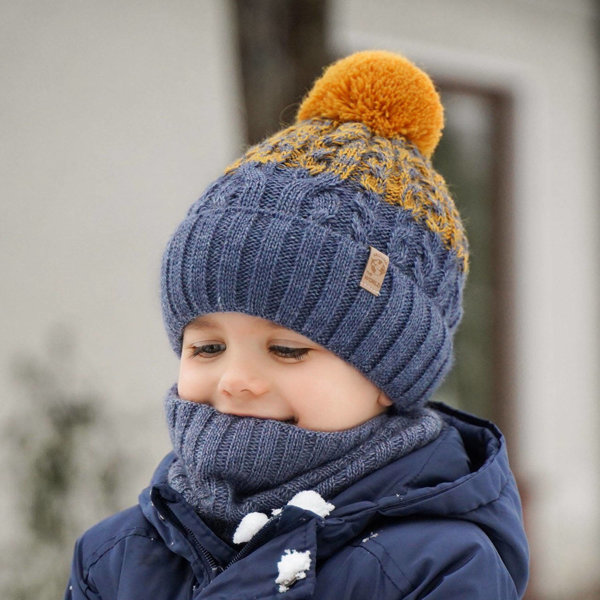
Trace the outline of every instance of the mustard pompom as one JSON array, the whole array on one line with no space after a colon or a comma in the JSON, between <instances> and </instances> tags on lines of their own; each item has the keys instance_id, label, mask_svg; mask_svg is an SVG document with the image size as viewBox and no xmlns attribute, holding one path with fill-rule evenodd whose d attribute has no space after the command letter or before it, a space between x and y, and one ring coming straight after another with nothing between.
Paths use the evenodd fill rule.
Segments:
<instances>
[{"instance_id":1,"label":"mustard pompom","mask_svg":"<svg viewBox=\"0 0 600 600\"><path fill-rule=\"evenodd\" d=\"M444 124L443 108L438 94L429 76L404 57L388 51L365 51L353 54L331 65L317 81L300 106L297 117L298 121L316 118L322 118L340 122L361 122L377 135L388 138L403 137L415 144L423 155L430 158L438 144Z\"/></svg>"}]
</instances>

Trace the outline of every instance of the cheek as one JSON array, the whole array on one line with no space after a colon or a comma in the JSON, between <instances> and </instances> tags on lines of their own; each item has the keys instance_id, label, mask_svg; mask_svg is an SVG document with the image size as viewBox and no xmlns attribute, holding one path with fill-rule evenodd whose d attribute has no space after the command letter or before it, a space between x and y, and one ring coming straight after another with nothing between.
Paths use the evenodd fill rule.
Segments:
<instances>
[{"instance_id":1,"label":"cheek","mask_svg":"<svg viewBox=\"0 0 600 600\"><path fill-rule=\"evenodd\" d=\"M209 393L210 385L207 378L197 369L192 368L188 365L182 362L180 366L177 385L178 393L181 399L196 402L201 402L206 401Z\"/></svg>"},{"instance_id":2,"label":"cheek","mask_svg":"<svg viewBox=\"0 0 600 600\"><path fill-rule=\"evenodd\" d=\"M377 387L360 373L345 363L336 360L311 366L310 372L299 372L292 377L286 379L288 397L300 402L301 406L309 408L317 408L319 413L324 414L341 411L352 413L356 412L361 413L366 409L370 411L371 407L376 405L379 392Z\"/></svg>"},{"instance_id":3,"label":"cheek","mask_svg":"<svg viewBox=\"0 0 600 600\"><path fill-rule=\"evenodd\" d=\"M328 368L328 377L324 378L327 383L327 389L333 398L345 403L350 406L358 406L375 402L379 394L378 388L358 371L352 367L340 361L335 363Z\"/></svg>"}]
</instances>

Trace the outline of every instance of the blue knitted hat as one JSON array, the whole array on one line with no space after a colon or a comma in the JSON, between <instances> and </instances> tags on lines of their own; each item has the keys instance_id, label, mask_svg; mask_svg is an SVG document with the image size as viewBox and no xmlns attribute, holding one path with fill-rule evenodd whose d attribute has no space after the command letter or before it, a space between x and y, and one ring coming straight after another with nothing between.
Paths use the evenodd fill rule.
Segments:
<instances>
[{"instance_id":1,"label":"blue knitted hat","mask_svg":"<svg viewBox=\"0 0 600 600\"><path fill-rule=\"evenodd\" d=\"M443 108L430 78L402 56L382 51L359 52L329 66L300 106L297 122L250 149L193 204L169 242L164 255L161 276L163 315L171 345L180 354L183 328L200 314L235 311L268 319L305 335L356 367L386 393L401 412L422 406L451 367L454 332L461 318L462 291L468 263L467 242L459 216L442 177L434 171L430 159L443 129Z\"/></svg>"}]
</instances>

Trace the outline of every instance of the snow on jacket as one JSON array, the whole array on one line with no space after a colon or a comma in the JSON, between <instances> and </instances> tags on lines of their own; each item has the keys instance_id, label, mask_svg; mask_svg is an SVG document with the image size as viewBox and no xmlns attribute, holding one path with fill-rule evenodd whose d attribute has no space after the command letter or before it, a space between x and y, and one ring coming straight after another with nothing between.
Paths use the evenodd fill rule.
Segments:
<instances>
[{"instance_id":1,"label":"snow on jacket","mask_svg":"<svg viewBox=\"0 0 600 600\"><path fill-rule=\"evenodd\" d=\"M528 549L523 527L519 496L509 466L502 435L493 424L437 404L446 424L438 439L355 483L330 501L336 508L326 517L289 504L267 522L240 551L215 535L166 480L172 453L159 465L150 487L141 492L138 505L110 517L89 530L77 541L66 600L206 599L215 600L286 599L316 598L322 600L361 599L452 599L511 600L523 597L528 574Z\"/></svg>"}]
</instances>

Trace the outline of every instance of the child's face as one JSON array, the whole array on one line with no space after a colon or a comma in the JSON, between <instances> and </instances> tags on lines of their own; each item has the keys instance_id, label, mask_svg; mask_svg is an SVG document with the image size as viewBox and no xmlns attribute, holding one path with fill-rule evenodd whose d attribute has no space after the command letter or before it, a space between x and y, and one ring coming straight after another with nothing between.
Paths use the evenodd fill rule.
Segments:
<instances>
[{"instance_id":1,"label":"child's face","mask_svg":"<svg viewBox=\"0 0 600 600\"><path fill-rule=\"evenodd\" d=\"M178 395L185 400L208 404L220 412L236 415L273 419L294 423L305 429L328 431L344 430L358 425L383 412L391 403L384 393L356 369L326 349L298 333L261 318L230 312L203 315L188 325L184 331L178 383Z\"/></svg>"}]
</instances>

